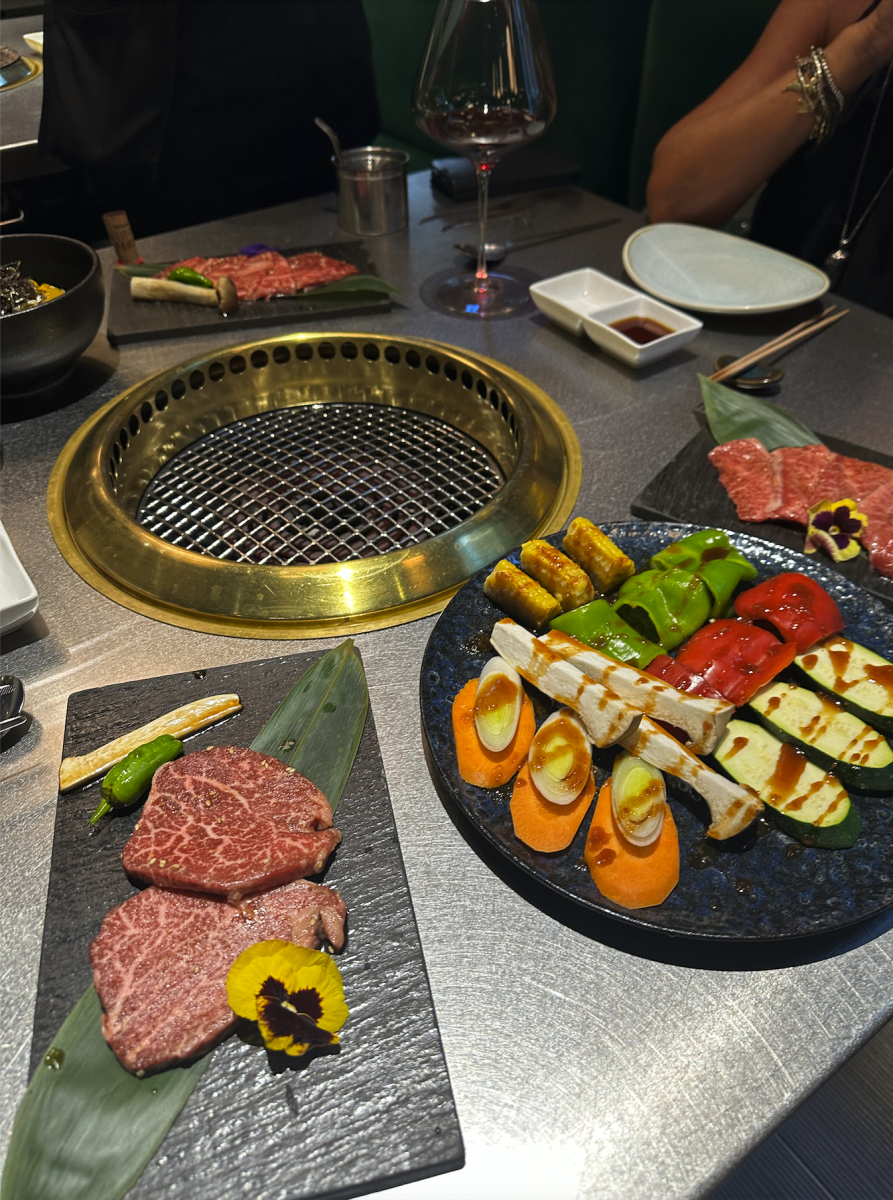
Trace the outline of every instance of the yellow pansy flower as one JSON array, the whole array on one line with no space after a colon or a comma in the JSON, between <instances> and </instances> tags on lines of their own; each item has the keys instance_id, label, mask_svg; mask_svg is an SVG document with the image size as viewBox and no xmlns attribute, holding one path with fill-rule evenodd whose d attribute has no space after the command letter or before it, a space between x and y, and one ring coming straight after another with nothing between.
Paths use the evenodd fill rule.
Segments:
<instances>
[{"instance_id":1,"label":"yellow pansy flower","mask_svg":"<svg viewBox=\"0 0 893 1200\"><path fill-rule=\"evenodd\" d=\"M339 1043L337 1033L348 1017L340 971L330 955L282 940L258 942L240 954L229 970L226 983L229 1005L238 1016L257 1022L268 1049L299 1057L312 1047Z\"/></svg>"},{"instance_id":2,"label":"yellow pansy flower","mask_svg":"<svg viewBox=\"0 0 893 1200\"><path fill-rule=\"evenodd\" d=\"M857 509L857 502L849 497L834 501L826 500L809 507L805 553L813 553L820 548L836 562L846 561L858 555L860 551L859 537L867 525L867 517Z\"/></svg>"}]
</instances>

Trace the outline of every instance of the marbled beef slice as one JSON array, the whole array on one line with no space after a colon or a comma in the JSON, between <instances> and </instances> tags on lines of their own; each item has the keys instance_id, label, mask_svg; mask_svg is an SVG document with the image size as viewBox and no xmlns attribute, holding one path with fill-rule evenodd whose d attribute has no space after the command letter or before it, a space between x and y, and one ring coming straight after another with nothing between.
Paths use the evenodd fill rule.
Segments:
<instances>
[{"instance_id":1,"label":"marbled beef slice","mask_svg":"<svg viewBox=\"0 0 893 1200\"><path fill-rule=\"evenodd\" d=\"M736 506L738 519L758 522L766 519L781 502L781 487L773 460L761 442L755 438L734 440L717 446L707 455L718 471L721 483Z\"/></svg>"},{"instance_id":2,"label":"marbled beef slice","mask_svg":"<svg viewBox=\"0 0 893 1200\"><path fill-rule=\"evenodd\" d=\"M166 764L156 772L142 815L123 851L123 868L138 880L164 887L227 895L235 903L244 895L320 872L342 835L332 827L332 811L326 798L311 781L274 758L244 748L212 747Z\"/></svg>"},{"instance_id":3,"label":"marbled beef slice","mask_svg":"<svg viewBox=\"0 0 893 1200\"><path fill-rule=\"evenodd\" d=\"M104 1009L103 1034L121 1063L133 1073L151 1072L184 1062L208 1052L239 1024L227 1002L226 975L240 952L261 940L280 939L316 949L325 938L337 949L343 945L346 910L340 896L333 890L302 880L250 897L238 909L213 897L149 887L110 911L89 950L96 990Z\"/></svg>"}]
</instances>

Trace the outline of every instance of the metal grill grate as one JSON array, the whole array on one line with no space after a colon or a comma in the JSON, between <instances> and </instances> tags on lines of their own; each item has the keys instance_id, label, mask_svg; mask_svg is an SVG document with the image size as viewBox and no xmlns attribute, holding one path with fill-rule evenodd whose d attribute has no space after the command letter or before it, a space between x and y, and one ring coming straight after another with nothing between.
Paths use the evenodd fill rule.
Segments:
<instances>
[{"instance_id":1,"label":"metal grill grate","mask_svg":"<svg viewBox=\"0 0 893 1200\"><path fill-rule=\"evenodd\" d=\"M245 418L205 435L173 457L155 476L141 499L136 520L155 535L184 549L225 560L271 566L328 563L374 556L419 543L453 528L480 510L505 481L494 459L479 443L448 424L413 410L379 405L331 403L280 409Z\"/></svg>"}]
</instances>

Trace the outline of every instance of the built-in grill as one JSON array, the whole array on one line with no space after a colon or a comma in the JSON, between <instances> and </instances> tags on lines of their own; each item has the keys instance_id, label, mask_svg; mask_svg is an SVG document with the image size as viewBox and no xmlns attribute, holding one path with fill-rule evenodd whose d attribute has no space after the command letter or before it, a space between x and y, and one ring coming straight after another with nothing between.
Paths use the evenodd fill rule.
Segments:
<instances>
[{"instance_id":1,"label":"built-in grill","mask_svg":"<svg viewBox=\"0 0 893 1200\"><path fill-rule=\"evenodd\" d=\"M538 387L504 366L454 347L416 339L387 339L377 335L301 333L217 352L153 376L111 401L74 435L55 466L48 497L50 523L60 549L74 568L101 592L136 610L185 627L244 636L290 638L385 626L437 611L467 576L529 536L561 526L579 489L580 461L576 438L560 411Z\"/></svg>"}]
</instances>

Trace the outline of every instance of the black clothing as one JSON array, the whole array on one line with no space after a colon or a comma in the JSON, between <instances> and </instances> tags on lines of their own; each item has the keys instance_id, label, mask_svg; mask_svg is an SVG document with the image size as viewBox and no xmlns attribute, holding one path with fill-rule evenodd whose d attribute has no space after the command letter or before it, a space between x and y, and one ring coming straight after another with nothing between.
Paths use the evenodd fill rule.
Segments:
<instances>
[{"instance_id":1,"label":"black clothing","mask_svg":"<svg viewBox=\"0 0 893 1200\"><path fill-rule=\"evenodd\" d=\"M338 132L345 147L369 143L378 132L378 110L369 33L361 0L45 0L45 84L40 143L45 150L80 170L100 212L125 207L137 237L333 189L330 143L312 121L320 115Z\"/></svg>"},{"instance_id":2,"label":"black clothing","mask_svg":"<svg viewBox=\"0 0 893 1200\"><path fill-rule=\"evenodd\" d=\"M756 206L751 234L753 239L792 254L821 267L827 255L837 249L868 135L888 70L886 66L869 78L847 101L835 132L821 143L807 142L772 175ZM893 182L891 178L849 248L849 257L835 288L837 294L893 317ZM849 224L851 233L893 166L893 82L891 78L883 100ZM877 6L874 2L861 19Z\"/></svg>"}]
</instances>

